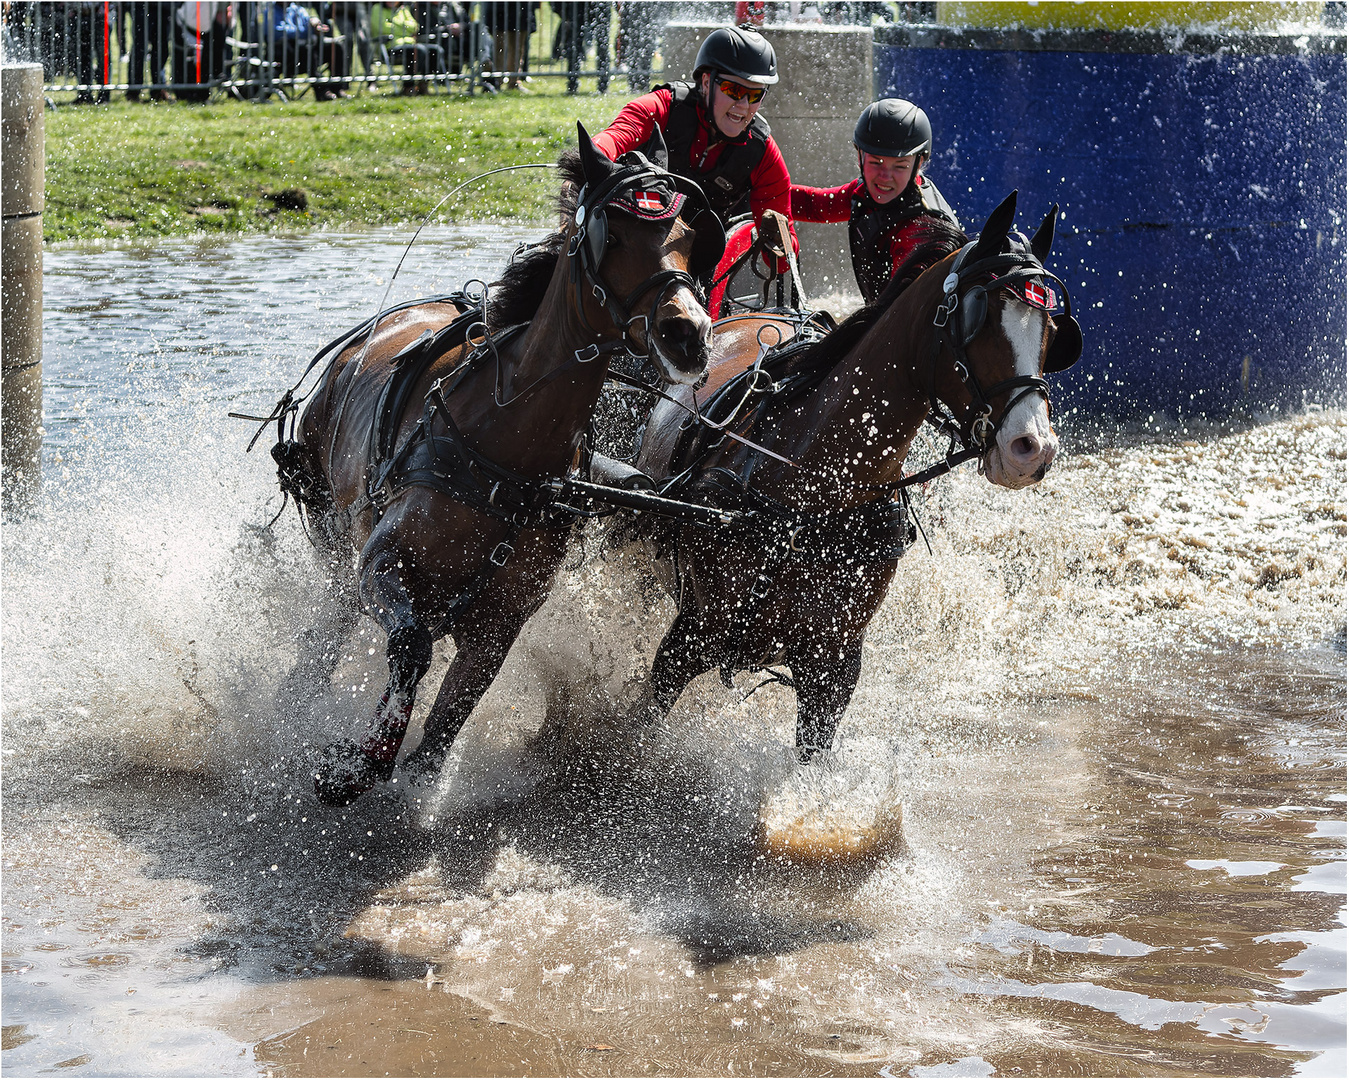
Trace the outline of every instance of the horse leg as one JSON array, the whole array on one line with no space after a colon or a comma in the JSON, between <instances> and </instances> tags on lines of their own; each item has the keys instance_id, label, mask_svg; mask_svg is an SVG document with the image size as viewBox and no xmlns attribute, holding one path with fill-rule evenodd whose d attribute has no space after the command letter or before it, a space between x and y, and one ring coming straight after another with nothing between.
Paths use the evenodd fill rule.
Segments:
<instances>
[{"instance_id":1,"label":"horse leg","mask_svg":"<svg viewBox=\"0 0 1349 1080\"><path fill-rule=\"evenodd\" d=\"M423 740L404 761L403 770L413 777L428 776L440 768L460 731L483 696L495 680L511 648L532 611L497 610L490 622L464 620L453 632L456 644L456 654L445 676L425 722Z\"/></svg>"},{"instance_id":2,"label":"horse leg","mask_svg":"<svg viewBox=\"0 0 1349 1080\"><path fill-rule=\"evenodd\" d=\"M820 751L828 751L832 746L836 728L853 695L860 676L862 654L860 646L845 648L843 656L834 663L820 655L788 660L796 687L797 705L796 744L798 760L805 765Z\"/></svg>"},{"instance_id":3,"label":"horse leg","mask_svg":"<svg viewBox=\"0 0 1349 1080\"><path fill-rule=\"evenodd\" d=\"M639 721L649 724L667 715L690 682L710 669L714 665L707 660L701 620L696 616L681 611L662 640L653 662L647 694L639 707Z\"/></svg>"},{"instance_id":4,"label":"horse leg","mask_svg":"<svg viewBox=\"0 0 1349 1080\"><path fill-rule=\"evenodd\" d=\"M360 583L362 599L388 634L387 653L389 676L385 691L364 737L360 741L342 740L326 748L321 765L315 773L316 792L321 801L343 806L378 783L390 779L412 713L417 686L429 667L432 656L433 639L428 628L418 618L402 578L398 551L388 549L377 552L365 566Z\"/></svg>"}]
</instances>

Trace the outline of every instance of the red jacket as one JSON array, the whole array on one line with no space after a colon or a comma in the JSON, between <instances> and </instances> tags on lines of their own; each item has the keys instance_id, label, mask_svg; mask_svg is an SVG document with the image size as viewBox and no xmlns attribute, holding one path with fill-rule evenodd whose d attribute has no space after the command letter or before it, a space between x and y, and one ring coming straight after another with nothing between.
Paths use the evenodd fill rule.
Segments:
<instances>
[{"instance_id":1,"label":"red jacket","mask_svg":"<svg viewBox=\"0 0 1349 1080\"><path fill-rule=\"evenodd\" d=\"M915 180L918 198L908 192L901 196L907 206L877 206L866 192L864 181L859 177L845 185L832 188L814 188L794 184L791 189L792 218L799 221L814 222L849 223L853 264L859 287L867 301L874 299L885 282L920 243L923 233L922 216L941 212L928 203L945 206L934 185L919 173ZM886 213L897 219L865 242L856 235L863 224L863 220L853 220L855 211L863 218Z\"/></svg>"},{"instance_id":2,"label":"red jacket","mask_svg":"<svg viewBox=\"0 0 1349 1080\"><path fill-rule=\"evenodd\" d=\"M623 108L610 126L593 137L594 145L614 161L623 153L642 148L657 126L664 131L669 120L673 94L667 89L657 89L630 102ZM773 138L769 135L763 157L751 175L750 206L757 222L767 210L777 210L790 220L792 205L790 177L780 150ZM690 162L671 162L671 170L696 181L700 174L715 164L726 144L724 138L711 142L709 125L700 103L699 114L703 121L690 149ZM799 246L793 233L793 245L799 252Z\"/></svg>"}]
</instances>

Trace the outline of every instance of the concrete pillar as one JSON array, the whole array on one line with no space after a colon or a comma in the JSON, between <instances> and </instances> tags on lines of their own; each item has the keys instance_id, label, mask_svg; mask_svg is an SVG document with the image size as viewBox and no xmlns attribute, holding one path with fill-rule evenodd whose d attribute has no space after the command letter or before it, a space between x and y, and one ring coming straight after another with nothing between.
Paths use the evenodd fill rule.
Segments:
<instances>
[{"instance_id":1,"label":"concrete pillar","mask_svg":"<svg viewBox=\"0 0 1349 1080\"><path fill-rule=\"evenodd\" d=\"M838 186L858 175L851 131L862 109L873 100L872 27L770 24L761 29L777 54L780 82L766 96L761 113L768 122L794 182L814 186ZM857 289L849 255L846 224L796 224L801 246L801 269L808 296L816 297L840 291L856 295ZM690 80L697 51L704 37L720 24L673 22L666 26L662 51L666 76L670 80Z\"/></svg>"},{"instance_id":2,"label":"concrete pillar","mask_svg":"<svg viewBox=\"0 0 1349 1080\"><path fill-rule=\"evenodd\" d=\"M0 69L0 214L0 360L0 482L5 510L20 509L35 492L40 481L42 402L42 219L45 175L43 70L40 64L4 64Z\"/></svg>"}]
</instances>

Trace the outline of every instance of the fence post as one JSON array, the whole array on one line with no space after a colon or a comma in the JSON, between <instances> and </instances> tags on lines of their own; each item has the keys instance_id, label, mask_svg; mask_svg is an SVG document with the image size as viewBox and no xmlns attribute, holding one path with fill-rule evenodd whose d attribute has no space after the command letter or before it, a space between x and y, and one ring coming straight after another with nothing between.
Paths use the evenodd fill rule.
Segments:
<instances>
[{"instance_id":1,"label":"fence post","mask_svg":"<svg viewBox=\"0 0 1349 1080\"><path fill-rule=\"evenodd\" d=\"M5 181L0 187L0 214L3 218L0 259L0 389L0 493L5 511L22 509L35 495L39 485L42 429L42 220L45 171L43 69L40 64L3 64L0 68L0 164Z\"/></svg>"}]
</instances>

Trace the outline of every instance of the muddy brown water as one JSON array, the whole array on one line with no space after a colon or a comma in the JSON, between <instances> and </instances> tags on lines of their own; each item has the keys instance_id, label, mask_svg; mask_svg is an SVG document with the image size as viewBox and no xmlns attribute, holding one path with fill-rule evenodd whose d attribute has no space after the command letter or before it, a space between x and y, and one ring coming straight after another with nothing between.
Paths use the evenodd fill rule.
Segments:
<instances>
[{"instance_id":1,"label":"muddy brown water","mask_svg":"<svg viewBox=\"0 0 1349 1080\"><path fill-rule=\"evenodd\" d=\"M609 551L590 533L469 726L437 788L410 795L382 789L343 811L318 806L305 783L308 748L361 722L383 683L380 635L362 625L326 697L306 716L278 716L272 703L299 634L323 605L321 582L290 511L266 528L278 505L264 452L242 453L251 429L223 413L268 407L315 346L377 304L401 250L394 234L52 252L47 258L47 491L37 513L4 528L3 1072L7 1075L376 1075L1343 1076L1345 1069L1345 419L1332 410L1186 430L1160 416L1105 437L1066 417L1064 457L1036 490L1002 493L969 471L929 488L920 508L933 547L909 553L869 638L862 682L831 759L807 783L783 761L794 718L791 692L743 674L731 692L710 676L692 686L668 724L637 736L613 719L673 611L631 551ZM808 868L759 857L751 839L762 799L803 782L843 815L902 813L905 851L863 868ZM392 298L488 275L512 244L488 228L435 230Z\"/></svg>"}]
</instances>

